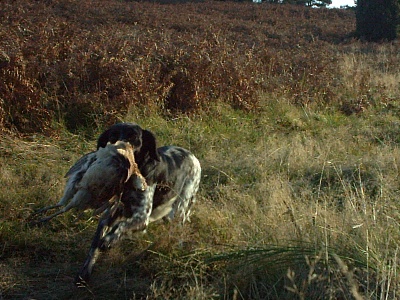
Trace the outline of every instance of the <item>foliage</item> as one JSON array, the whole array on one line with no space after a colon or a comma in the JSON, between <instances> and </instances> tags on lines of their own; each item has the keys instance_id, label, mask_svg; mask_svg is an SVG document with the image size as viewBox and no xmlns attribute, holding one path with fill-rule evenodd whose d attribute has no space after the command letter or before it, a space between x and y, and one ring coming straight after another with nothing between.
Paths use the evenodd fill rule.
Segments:
<instances>
[{"instance_id":1,"label":"foliage","mask_svg":"<svg viewBox=\"0 0 400 300\"><path fill-rule=\"evenodd\" d=\"M332 1L330 0L283 0L281 1L270 1L272 2L285 4L289 4L304 5L311 7L313 6L324 7L330 4L332 4Z\"/></svg>"},{"instance_id":2,"label":"foliage","mask_svg":"<svg viewBox=\"0 0 400 300\"><path fill-rule=\"evenodd\" d=\"M352 12L333 10L314 10L303 7L266 4L209 2L162 5L163 4L111 1L72 1L68 0L30 1L1 1L0 57L0 127L4 130L12 130L24 133L48 132L55 128L52 120L64 124L71 130L114 123L133 105L145 107L150 111L162 111L166 114L204 112L214 103L222 101L234 107L248 111L260 108L257 95L261 91L285 96L294 104L326 104L335 106L340 100L334 97L340 87L336 83L337 50L332 46L343 40L354 28L354 17Z\"/></svg>"}]
</instances>

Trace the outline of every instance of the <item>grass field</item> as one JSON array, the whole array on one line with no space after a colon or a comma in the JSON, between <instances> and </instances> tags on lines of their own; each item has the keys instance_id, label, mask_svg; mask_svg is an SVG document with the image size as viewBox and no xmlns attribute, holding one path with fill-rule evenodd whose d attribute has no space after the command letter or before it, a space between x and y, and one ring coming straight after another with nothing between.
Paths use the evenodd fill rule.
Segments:
<instances>
[{"instance_id":1,"label":"grass field","mask_svg":"<svg viewBox=\"0 0 400 300\"><path fill-rule=\"evenodd\" d=\"M399 190L400 143L400 54L398 41L388 44L363 43L352 38L355 21L352 11L302 8L294 6L217 2L165 4L113 1L6 1L0 3L0 202L0 299L398 299L400 294L399 256L400 226ZM100 259L88 288L74 288L73 280L87 252L98 221L87 212L79 216L74 210L40 227L29 226L28 221L34 210L58 201L65 184L64 174L81 155L94 149L98 134L115 121L136 122L156 135L159 145L173 144L189 148L201 160L203 175L199 196L190 223L151 224L146 233L123 241Z\"/></svg>"}]
</instances>

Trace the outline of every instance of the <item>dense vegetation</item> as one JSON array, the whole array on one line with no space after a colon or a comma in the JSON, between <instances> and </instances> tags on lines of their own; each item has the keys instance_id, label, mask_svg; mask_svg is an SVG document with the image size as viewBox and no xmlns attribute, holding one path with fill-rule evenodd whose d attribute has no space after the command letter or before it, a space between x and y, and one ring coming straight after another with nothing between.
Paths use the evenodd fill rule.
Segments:
<instances>
[{"instance_id":1,"label":"dense vegetation","mask_svg":"<svg viewBox=\"0 0 400 300\"><path fill-rule=\"evenodd\" d=\"M346 10L313 9L299 6L224 2L161 4L147 2L51 0L46 1L2 0L0 6L0 299L242 299L396 299L399 295L399 270L400 210L398 206L400 155L399 145L400 121L400 54L398 41L386 44L361 42L353 38L356 22L354 12ZM203 168L201 191L189 224L152 224L147 233L121 243L100 260L88 288L76 289L71 282L86 255L97 220L87 212L77 219L73 211L41 227L31 227L26 224L35 209L56 202L64 187L64 174L77 158L94 148L96 136L109 125L118 121L136 122L155 133L160 144L176 144L191 149L201 161Z\"/></svg>"},{"instance_id":2,"label":"dense vegetation","mask_svg":"<svg viewBox=\"0 0 400 300\"><path fill-rule=\"evenodd\" d=\"M291 103L301 104L336 105L342 101L338 92L343 89L335 78L339 51L333 46L345 39L354 29L354 15L345 11L313 10L295 6L287 8L279 5L261 5L222 3L192 3L173 5L159 5L152 3L105 1L53 1L47 2L1 1L1 77L0 127L8 129L15 129L21 132L48 131L54 119L64 123L70 129L79 126L93 125L96 121L113 122L126 113L131 106L141 104L150 109L162 110L168 113L204 110L217 101L223 101L236 108L254 110L260 107L258 92L266 92L287 98ZM317 27L315 19L321 20Z\"/></svg>"}]
</instances>

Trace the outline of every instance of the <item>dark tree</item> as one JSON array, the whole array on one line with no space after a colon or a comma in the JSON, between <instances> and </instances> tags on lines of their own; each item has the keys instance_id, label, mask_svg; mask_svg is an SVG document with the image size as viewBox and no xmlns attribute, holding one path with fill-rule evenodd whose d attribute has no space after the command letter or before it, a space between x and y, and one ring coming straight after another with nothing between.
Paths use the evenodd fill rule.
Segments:
<instances>
[{"instance_id":1,"label":"dark tree","mask_svg":"<svg viewBox=\"0 0 400 300\"><path fill-rule=\"evenodd\" d=\"M397 35L397 29L399 22L400 4L400 0L357 0L356 19L357 35L362 38L364 38L369 41L377 41L388 40L388 41L396 39Z\"/></svg>"}]
</instances>

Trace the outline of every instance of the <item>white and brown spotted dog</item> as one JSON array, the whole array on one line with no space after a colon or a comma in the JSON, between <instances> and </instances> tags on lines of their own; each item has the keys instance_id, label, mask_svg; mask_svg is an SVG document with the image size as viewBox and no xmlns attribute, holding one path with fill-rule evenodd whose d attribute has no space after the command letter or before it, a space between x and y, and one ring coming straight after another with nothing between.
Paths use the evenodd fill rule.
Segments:
<instances>
[{"instance_id":1,"label":"white and brown spotted dog","mask_svg":"<svg viewBox=\"0 0 400 300\"><path fill-rule=\"evenodd\" d=\"M142 129L139 125L131 123L120 123L112 126L99 136L97 149L104 147L109 143L115 143L119 141L130 143L134 151L134 157L139 169L147 184L147 189L143 191L136 188L134 183L129 179L125 185L120 201L106 211L100 220L86 260L76 279L77 284L86 282L89 278L97 258L101 250L106 250L127 233L145 230L149 223L165 218L172 219L177 213L185 222L190 214L190 209L195 200L195 196L199 187L201 175L201 167L197 158L189 151L183 148L175 146L166 146L157 148L155 136L149 131Z\"/></svg>"}]
</instances>

